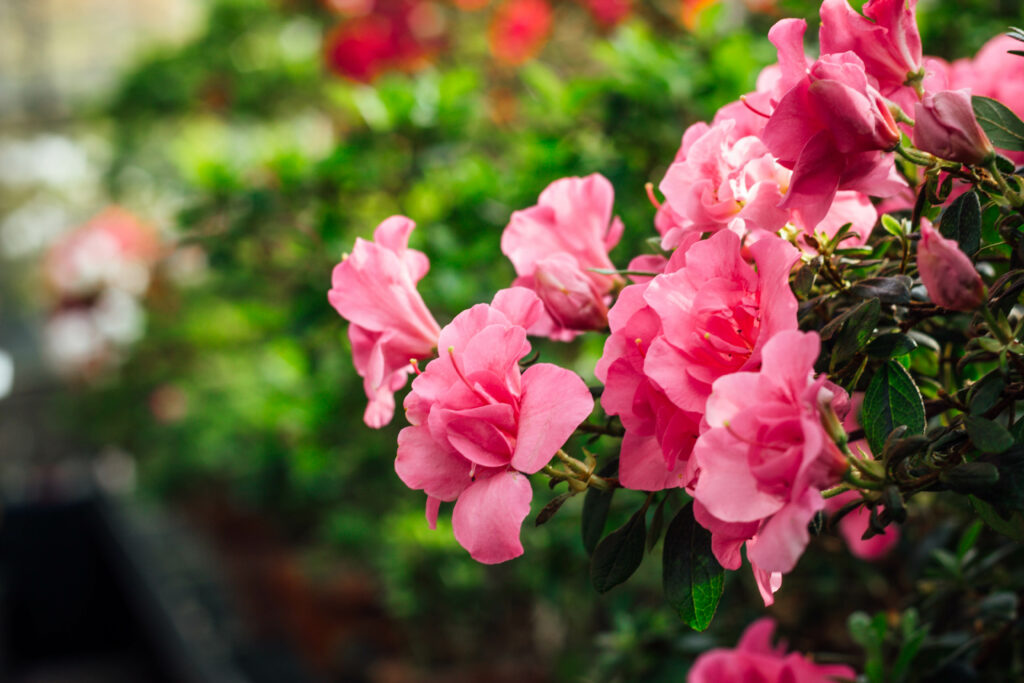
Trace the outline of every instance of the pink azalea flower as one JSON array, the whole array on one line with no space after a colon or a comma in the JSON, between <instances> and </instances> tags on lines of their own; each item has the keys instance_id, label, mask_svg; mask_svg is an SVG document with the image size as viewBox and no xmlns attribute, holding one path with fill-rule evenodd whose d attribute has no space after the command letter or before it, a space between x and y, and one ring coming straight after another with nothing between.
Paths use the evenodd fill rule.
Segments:
<instances>
[{"instance_id":1,"label":"pink azalea flower","mask_svg":"<svg viewBox=\"0 0 1024 683\"><path fill-rule=\"evenodd\" d=\"M820 491L837 483L848 464L822 425L822 408L827 405L841 415L847 409L845 392L822 377L813 380L813 367L821 347L817 334L788 330L775 334L763 347L761 369L757 372L736 372L716 380L704 414L708 429L698 438L692 456L701 470L692 495L717 522L733 525L727 544L713 539L723 531L712 524L713 547L722 565L735 564L735 556L724 548L738 549L741 536L751 532L746 542L748 560L761 572L785 574L792 569L809 541L807 526L814 514L825 506Z\"/></svg>"},{"instance_id":2,"label":"pink azalea flower","mask_svg":"<svg viewBox=\"0 0 1024 683\"><path fill-rule=\"evenodd\" d=\"M501 238L501 250L512 262L518 276L513 285L537 290L536 271L540 262L556 257L560 259L559 272L563 281L587 279L592 285L593 299L586 304L590 312L606 310L610 290L623 282L619 276L598 274L590 269L614 269L607 252L619 242L624 227L618 218L612 218L613 190L609 181L598 173L582 178L564 178L551 183L541 194L536 206L514 212ZM575 331L604 328L604 321L589 313L583 317L566 315L565 306L549 308L546 315L529 332L562 340L573 337ZM572 296L578 301L583 294L583 288L575 285ZM546 304L554 298L550 292L542 297ZM576 273L570 276L568 271L573 269Z\"/></svg>"},{"instance_id":3,"label":"pink azalea flower","mask_svg":"<svg viewBox=\"0 0 1024 683\"><path fill-rule=\"evenodd\" d=\"M702 413L716 379L736 371L757 369L761 360L761 351L766 341L781 331L795 329L797 302L788 284L789 273L798 255L796 249L778 237L769 235L749 246L754 265L744 260L739 237L730 231L722 231L690 246L681 256L682 264L655 278L643 293L643 298L661 324L661 332L645 347L644 374L660 387L670 401L682 410Z\"/></svg>"},{"instance_id":4,"label":"pink azalea flower","mask_svg":"<svg viewBox=\"0 0 1024 683\"><path fill-rule=\"evenodd\" d=\"M802 654L794 653L786 654L785 642L773 647L772 642L775 624L771 618L766 617L756 621L747 627L735 649L718 648L704 653L697 658L687 677L687 683L787 683L832 683L837 679L853 679L857 677L855 671L845 665L826 665L816 664Z\"/></svg>"},{"instance_id":5,"label":"pink azalea flower","mask_svg":"<svg viewBox=\"0 0 1024 683\"><path fill-rule=\"evenodd\" d=\"M404 216L392 216L381 223L374 232L374 241L370 242L358 238L352 253L334 268L328 300L341 316L350 322L349 333L356 370L363 379L368 403L363 419L370 428L379 428L389 423L394 413L394 392L400 390L412 368L410 361L426 359L433 355L440 329L416 289L416 283L429 271L429 261L423 253L407 248L408 238L416 224Z\"/></svg>"},{"instance_id":6,"label":"pink azalea flower","mask_svg":"<svg viewBox=\"0 0 1024 683\"><path fill-rule=\"evenodd\" d=\"M583 380L571 371L541 362L520 373L519 361L531 351L525 331L542 313L542 304L535 294L522 287L498 291L491 305L479 304L461 313L441 331L438 343L441 352L413 382L404 404L410 425L399 433L396 472L407 486L427 493L427 519L433 529L441 501L456 501L452 518L454 537L477 561L489 564L506 561L523 553L518 531L529 510L532 492L527 475L541 470L593 409L593 400Z\"/></svg>"},{"instance_id":7,"label":"pink azalea flower","mask_svg":"<svg viewBox=\"0 0 1024 683\"><path fill-rule=\"evenodd\" d=\"M693 124L687 131L675 162L670 166L659 188L673 212L682 218L682 231L713 232L723 229L731 229L739 234L745 232L745 224L750 223L758 229L776 232L790 219L790 212L777 208L783 198L782 193L789 183L790 171L777 164L765 145L755 136L737 137L734 132L736 121L726 119L709 127L702 123Z\"/></svg>"},{"instance_id":8,"label":"pink azalea flower","mask_svg":"<svg viewBox=\"0 0 1024 683\"><path fill-rule=\"evenodd\" d=\"M619 416L626 430L620 450L619 481L625 488L650 491L687 486L693 478L695 469L688 458L699 431L700 412L682 410L670 401L662 390L644 371L644 362L651 345L663 332L660 318L643 298L652 278L624 288L609 314L610 335L594 373L605 386L601 399L602 406L608 414ZM657 263L667 274L685 266L685 250L700 237L691 232L666 264ZM634 259L631 270L645 263Z\"/></svg>"},{"instance_id":9,"label":"pink azalea flower","mask_svg":"<svg viewBox=\"0 0 1024 683\"><path fill-rule=\"evenodd\" d=\"M780 207L799 209L806 223L816 225L827 213L837 191L847 189L881 197L892 195L905 185L895 172L892 154L887 153L898 144L900 133L884 99L868 81L863 62L852 52L825 55L808 66L801 41L807 24L802 20L787 19L779 22L769 31L769 37L779 50L780 75L776 88L786 91L772 112L762 135L763 141L782 166L794 170L791 184Z\"/></svg>"},{"instance_id":10,"label":"pink azalea flower","mask_svg":"<svg viewBox=\"0 0 1024 683\"><path fill-rule=\"evenodd\" d=\"M923 58L921 41L915 15L917 0L871 0L863 6L863 17L849 5L847 0L824 0L820 10L821 22L819 37L822 54L852 51L862 60L865 70L881 94L904 105L916 99L912 89L906 85L908 80L921 75Z\"/></svg>"},{"instance_id":11,"label":"pink azalea flower","mask_svg":"<svg viewBox=\"0 0 1024 683\"><path fill-rule=\"evenodd\" d=\"M979 274L968 256L961 251L956 241L944 237L925 219L921 220L921 237L917 249L917 264L920 277L933 303L948 309L963 311L972 311L982 304L985 294L985 286Z\"/></svg>"}]
</instances>

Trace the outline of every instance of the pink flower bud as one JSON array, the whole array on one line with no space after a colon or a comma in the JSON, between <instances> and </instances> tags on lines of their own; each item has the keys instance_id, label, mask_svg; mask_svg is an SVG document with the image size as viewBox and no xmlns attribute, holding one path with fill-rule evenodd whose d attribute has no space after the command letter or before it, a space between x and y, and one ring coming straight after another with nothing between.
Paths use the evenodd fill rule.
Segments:
<instances>
[{"instance_id":1,"label":"pink flower bud","mask_svg":"<svg viewBox=\"0 0 1024 683\"><path fill-rule=\"evenodd\" d=\"M582 272L573 259L563 253L540 261L536 265L534 272L534 290L543 303L548 314L563 328L574 330L598 330L607 327L608 310L602 296L586 273Z\"/></svg>"},{"instance_id":2,"label":"pink flower bud","mask_svg":"<svg viewBox=\"0 0 1024 683\"><path fill-rule=\"evenodd\" d=\"M921 279L932 301L939 306L953 310L968 311L975 309L981 304L985 295L985 288L981 278L968 256L961 251L955 241L944 237L926 220L922 220L921 229L921 239L918 246L917 263Z\"/></svg>"},{"instance_id":3,"label":"pink flower bud","mask_svg":"<svg viewBox=\"0 0 1024 683\"><path fill-rule=\"evenodd\" d=\"M915 105L915 123L913 131L913 142L920 149L940 157L970 165L977 165L989 161L995 153L992 144L977 122L971 103L970 89L946 90L926 95L923 100Z\"/></svg>"}]
</instances>

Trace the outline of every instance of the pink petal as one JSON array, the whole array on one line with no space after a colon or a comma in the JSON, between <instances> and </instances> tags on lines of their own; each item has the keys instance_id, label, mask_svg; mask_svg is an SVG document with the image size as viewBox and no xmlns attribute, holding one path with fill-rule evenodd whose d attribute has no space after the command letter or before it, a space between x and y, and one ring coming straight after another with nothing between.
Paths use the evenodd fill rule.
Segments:
<instances>
[{"instance_id":1,"label":"pink petal","mask_svg":"<svg viewBox=\"0 0 1024 683\"><path fill-rule=\"evenodd\" d=\"M748 560L767 571L786 573L792 570L809 542L809 532L807 526L817 510L824 507L824 501L817 491L809 490L799 502L788 504L769 518L760 531L757 538L747 543Z\"/></svg>"},{"instance_id":2,"label":"pink petal","mask_svg":"<svg viewBox=\"0 0 1024 683\"><path fill-rule=\"evenodd\" d=\"M523 373L519 423L516 446L512 459L512 466L522 472L532 474L547 464L556 452L593 410L594 402L589 390L581 378L569 370L551 364L542 363L531 366Z\"/></svg>"},{"instance_id":3,"label":"pink petal","mask_svg":"<svg viewBox=\"0 0 1024 683\"><path fill-rule=\"evenodd\" d=\"M403 482L412 489L424 490L428 495L446 501L454 500L471 483L469 462L435 441L426 426L413 426L402 429L398 437L398 449L395 464L396 473Z\"/></svg>"},{"instance_id":4,"label":"pink petal","mask_svg":"<svg viewBox=\"0 0 1024 683\"><path fill-rule=\"evenodd\" d=\"M663 452L654 436L639 436L628 430L622 441L619 469L619 481L624 488L642 491L656 491L665 489L685 487L689 483L688 462L681 459L672 471L667 468Z\"/></svg>"},{"instance_id":5,"label":"pink petal","mask_svg":"<svg viewBox=\"0 0 1024 683\"><path fill-rule=\"evenodd\" d=\"M459 495L452 514L453 531L456 539L470 554L475 560L485 564L495 564L515 558L524 552L519 538L522 522L529 513L532 490L528 478L519 472L506 471L487 477L479 478Z\"/></svg>"},{"instance_id":6,"label":"pink petal","mask_svg":"<svg viewBox=\"0 0 1024 683\"><path fill-rule=\"evenodd\" d=\"M436 529L436 526L441 500L432 496L428 496L426 506L426 518L430 529Z\"/></svg>"}]
</instances>

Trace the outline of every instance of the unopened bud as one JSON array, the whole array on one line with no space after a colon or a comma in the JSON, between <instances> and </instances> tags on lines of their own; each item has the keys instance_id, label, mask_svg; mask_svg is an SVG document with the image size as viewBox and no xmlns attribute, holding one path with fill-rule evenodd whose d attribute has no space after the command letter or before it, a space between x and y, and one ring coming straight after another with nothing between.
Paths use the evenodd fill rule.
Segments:
<instances>
[{"instance_id":1,"label":"unopened bud","mask_svg":"<svg viewBox=\"0 0 1024 683\"><path fill-rule=\"evenodd\" d=\"M932 301L939 306L953 310L968 311L976 309L983 301L985 294L984 283L968 256L960 249L955 241L944 237L925 220L921 221L921 236L917 252L917 263L920 277Z\"/></svg>"},{"instance_id":2,"label":"unopened bud","mask_svg":"<svg viewBox=\"0 0 1024 683\"><path fill-rule=\"evenodd\" d=\"M978 123L973 110L969 89L942 91L924 96L923 100L915 105L915 124L913 130L913 143L920 149L939 157L969 165L981 165L994 158L995 151L990 141Z\"/></svg>"}]
</instances>

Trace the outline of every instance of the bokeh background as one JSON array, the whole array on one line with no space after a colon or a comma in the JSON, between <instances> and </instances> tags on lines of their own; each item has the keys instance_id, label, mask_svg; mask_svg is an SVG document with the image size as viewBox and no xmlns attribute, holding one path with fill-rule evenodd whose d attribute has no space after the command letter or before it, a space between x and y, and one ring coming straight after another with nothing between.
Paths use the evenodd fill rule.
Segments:
<instances>
[{"instance_id":1,"label":"bokeh background","mask_svg":"<svg viewBox=\"0 0 1024 683\"><path fill-rule=\"evenodd\" d=\"M747 572L731 574L719 615L708 633L690 633L662 601L657 550L631 582L599 597L590 586L579 526L581 496L542 527L523 526L524 557L494 568L478 565L455 543L445 519L431 532L423 518L423 498L393 476L396 423L377 432L361 424L365 399L350 360L345 324L326 302L331 270L355 239L395 212L418 221L412 245L428 254L433 267L419 289L441 324L510 282L514 274L498 247L511 211L531 205L549 181L599 171L612 181L626 232L613 261L651 250L654 209L644 189L671 163L684 129L752 88L759 69L775 60L766 30L783 15L816 19L817 2L798 0L1 0L0 16L0 679L16 681L681 681L694 657L711 646L733 644L742 627L764 612ZM836 537L822 537L791 577L772 612L796 646L856 664L863 655L845 629L850 610L902 610L907 587L930 579L931 550L956 541L957 523L916 519L916 553L878 568L849 557ZM919 19L927 53L952 59L973 54L989 38L1024 19L1018 0L920 0ZM592 333L568 345L540 344L543 356L570 365L591 383L603 338ZM636 508L643 495L620 492L613 500L609 530ZM534 512L555 495L537 483ZM610 458L614 443L587 445Z\"/></svg>"}]
</instances>

